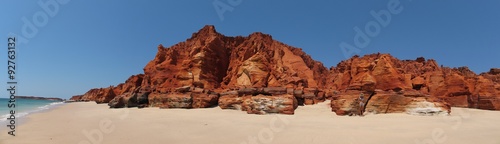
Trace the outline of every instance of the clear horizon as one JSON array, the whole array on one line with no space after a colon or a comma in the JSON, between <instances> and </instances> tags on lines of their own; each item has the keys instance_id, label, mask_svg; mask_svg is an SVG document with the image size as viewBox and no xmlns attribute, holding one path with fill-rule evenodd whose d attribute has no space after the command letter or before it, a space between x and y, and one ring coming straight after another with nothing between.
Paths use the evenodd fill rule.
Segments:
<instances>
[{"instance_id":1,"label":"clear horizon","mask_svg":"<svg viewBox=\"0 0 500 144\"><path fill-rule=\"evenodd\" d=\"M161 1L157 0L145 2L137 1L101 1L93 0L87 1L65 0L39 0L35 1L3 1L1 18L4 22L0 24L0 33L3 37L3 45L6 53L7 37L14 34L19 38L16 74L18 78L18 95L68 98L74 95L83 94L93 88L106 87L124 82L129 76L142 73L145 65L154 58L159 44L169 47L190 38L192 34L206 25L214 25L218 32L227 36L247 36L255 31L272 35L273 39L295 47L301 48L315 60L322 62L328 68L355 54L389 53L399 59L415 59L419 57L436 60L439 65L450 67L466 66L476 73L487 72L491 68L500 68L500 64L497 59L500 53L500 8L500 1L454 1L450 0L438 1L387 0L383 1L326 1L304 2L253 1L243 0L230 1L222 0L198 1ZM6 85L7 79L7 67L5 63L1 68L4 73L0 83ZM7 98L7 91L0 97ZM30 27L32 31L23 31Z\"/></svg>"}]
</instances>

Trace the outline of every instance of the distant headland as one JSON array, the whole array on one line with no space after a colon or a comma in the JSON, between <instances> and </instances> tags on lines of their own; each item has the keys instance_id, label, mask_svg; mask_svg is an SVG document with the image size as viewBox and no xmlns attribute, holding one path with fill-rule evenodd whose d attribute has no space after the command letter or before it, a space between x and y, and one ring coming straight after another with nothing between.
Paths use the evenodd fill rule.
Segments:
<instances>
[{"instance_id":1,"label":"distant headland","mask_svg":"<svg viewBox=\"0 0 500 144\"><path fill-rule=\"evenodd\" d=\"M45 100L60 101L65 101L65 100L60 98L46 97L29 96L17 96L14 98L19 99L30 99L41 100Z\"/></svg>"}]
</instances>

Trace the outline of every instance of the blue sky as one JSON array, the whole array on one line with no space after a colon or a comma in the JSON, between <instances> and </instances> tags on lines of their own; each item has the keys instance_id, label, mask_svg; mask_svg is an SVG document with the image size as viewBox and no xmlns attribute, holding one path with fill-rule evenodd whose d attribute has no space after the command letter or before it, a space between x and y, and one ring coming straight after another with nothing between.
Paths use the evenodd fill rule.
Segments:
<instances>
[{"instance_id":1,"label":"blue sky","mask_svg":"<svg viewBox=\"0 0 500 144\"><path fill-rule=\"evenodd\" d=\"M299 1L239 0L208 0L202 1L186 0L170 1L154 0L149 1L89 0L67 0L63 1L49 0L18 1L2 0L0 7L0 34L4 40L2 44L6 54L6 40L10 33L26 38L27 42L18 42L17 72L19 94L68 98L73 95L82 94L93 87L105 87L123 82L131 75L141 73L144 66L155 57L157 45L170 46L187 39L195 32L207 24L214 25L219 32L228 36L245 35L258 31L272 35L274 39L302 49L327 67L334 66L342 60L346 59L339 45L343 42L355 46L355 26L365 31L365 26L377 21L369 12L389 11L388 5L396 5L397 1L386 0L372 1L355 0L351 1L331 0ZM370 41L364 48L357 47L359 56L376 52L389 53L400 59L414 59L421 56L438 60L439 64L452 67L467 66L477 73L488 71L492 67L500 67L498 57L500 53L500 1L493 0L475 1L456 0L426 1L401 0L398 5L399 13L391 15L391 19L385 27L381 25L374 37L369 37ZM38 31L35 35L23 35L23 17L29 22L33 23ZM54 2L58 3L58 11L54 13L47 13L37 2L47 3ZM5 72L0 84L5 84L8 76L5 62L0 71ZM220 9L227 9L220 18L214 6L214 1ZM0 96L7 97L6 91ZM37 18L38 22L34 23L33 17ZM49 9L54 10L53 5ZM7 61L6 56L2 60Z\"/></svg>"}]
</instances>

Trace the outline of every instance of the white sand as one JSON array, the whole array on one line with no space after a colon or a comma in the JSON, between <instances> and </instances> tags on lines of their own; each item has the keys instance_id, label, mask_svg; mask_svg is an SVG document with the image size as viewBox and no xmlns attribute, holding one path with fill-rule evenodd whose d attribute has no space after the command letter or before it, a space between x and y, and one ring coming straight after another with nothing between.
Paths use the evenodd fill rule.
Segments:
<instances>
[{"instance_id":1,"label":"white sand","mask_svg":"<svg viewBox=\"0 0 500 144\"><path fill-rule=\"evenodd\" d=\"M135 108L125 109L108 109L107 105L100 105L91 102L87 103L70 103L47 112L29 115L27 121L16 128L17 136L13 137L4 132L0 136L0 144L93 144L93 142L105 144L247 144L263 143L284 144L376 144L380 143L389 144L425 143L474 144L500 144L500 112L457 108L452 108L452 116L413 116L405 114L392 114L370 115L363 117L356 117L336 116L330 109L327 103L297 108L295 115L250 115L243 111L227 110L222 110L218 107L205 109L163 109L153 108L139 109ZM84 134L90 132L90 139Z\"/></svg>"}]
</instances>

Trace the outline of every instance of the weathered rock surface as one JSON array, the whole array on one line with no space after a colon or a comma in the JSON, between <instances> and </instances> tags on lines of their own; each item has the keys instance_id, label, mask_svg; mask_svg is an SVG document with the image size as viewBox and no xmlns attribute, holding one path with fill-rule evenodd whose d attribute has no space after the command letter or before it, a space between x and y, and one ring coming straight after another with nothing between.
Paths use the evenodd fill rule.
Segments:
<instances>
[{"instance_id":1,"label":"weathered rock surface","mask_svg":"<svg viewBox=\"0 0 500 144\"><path fill-rule=\"evenodd\" d=\"M154 60L148 63L144 69L145 74L147 78L143 84L155 89L164 90L186 86L191 86L209 89L224 89L246 87L271 87L275 86L302 87L316 87L323 86L326 82L321 78L327 75L327 69L319 62L312 60L310 56L298 49L273 40L270 35L259 33L254 33L246 37L227 37L216 32L214 26L206 26L198 32L193 34L192 38L168 48L163 47L162 45L158 46L158 52Z\"/></svg>"},{"instance_id":2,"label":"weathered rock surface","mask_svg":"<svg viewBox=\"0 0 500 144\"><path fill-rule=\"evenodd\" d=\"M219 95L216 93L211 92L205 93L198 93L194 92L191 94L192 100L192 108L204 108L213 107L217 105L218 103Z\"/></svg>"},{"instance_id":3,"label":"weathered rock surface","mask_svg":"<svg viewBox=\"0 0 500 144\"><path fill-rule=\"evenodd\" d=\"M400 101L399 106L392 106L387 109L388 112L400 112L407 111L409 106L414 105L408 101L417 101L433 103L437 108L441 107L442 110L446 110L448 106L478 108L482 109L499 110L499 102L500 96L496 87L497 83L495 81L498 74L494 68L490 72L477 75L466 67L453 68L443 67L439 67L436 61L419 58L415 60L399 60L387 54L373 54L362 57L356 56L340 63L337 66L330 69L330 76L327 82L328 87L340 92L332 102L332 110L338 112L337 114L341 115L350 114L350 109L354 108L352 104L359 96L359 92L357 96L350 91L362 91L369 93L374 92L376 89L380 91L367 103L373 103L372 100L377 100L376 103L383 105L387 105L386 99L396 99ZM386 92L396 92L397 94L389 94ZM373 110L378 114L381 110ZM369 110L369 104L366 109ZM411 95L410 97L404 95Z\"/></svg>"},{"instance_id":4,"label":"weathered rock surface","mask_svg":"<svg viewBox=\"0 0 500 144\"><path fill-rule=\"evenodd\" d=\"M109 102L117 96L122 95L126 93L133 93L134 89L135 91L137 87L140 87L143 80L144 75L142 74L138 74L140 75L134 75L129 78L125 83L118 84L117 86L111 86L107 88L98 88L92 89L87 92L81 96L72 97L70 100L83 101L94 101L99 104L102 103L107 103ZM142 92L147 94L147 91Z\"/></svg>"},{"instance_id":5,"label":"weathered rock surface","mask_svg":"<svg viewBox=\"0 0 500 144\"><path fill-rule=\"evenodd\" d=\"M129 92L126 92L122 94L117 96L110 101L109 100L108 106L109 104L110 108L115 108L134 107L138 107L142 108L143 107L147 107L149 103L148 99L149 93L150 92L145 91L141 91L141 87L138 87L133 90L134 91Z\"/></svg>"},{"instance_id":6,"label":"weathered rock surface","mask_svg":"<svg viewBox=\"0 0 500 144\"><path fill-rule=\"evenodd\" d=\"M242 110L246 110L248 114L266 114L270 113L289 114L293 115L294 111L297 107L298 106L297 101L294 96L290 95L264 96L266 95L259 95L255 96L247 97L243 102L242 106Z\"/></svg>"},{"instance_id":7,"label":"weathered rock surface","mask_svg":"<svg viewBox=\"0 0 500 144\"><path fill-rule=\"evenodd\" d=\"M275 113L292 114L297 105L304 105L315 104L328 98L332 100L332 110L341 115L349 115L356 104L357 92L371 93L379 91L368 103L366 110L375 113L407 112L412 113L440 113L448 111L450 106L466 107L495 110L500 110L500 69L493 69L489 72L478 75L471 71L467 67L449 68L438 65L436 61L420 57L415 60L400 60L388 54L372 54L361 57L355 56L350 59L340 62L337 66L329 69L325 68L322 63L314 60L300 49L282 43L275 40L269 35L257 32L245 37L240 36L232 37L225 36L217 32L213 26L206 26L185 41L167 48L161 45L157 47L158 51L154 59L144 67L144 74L134 75L123 83L106 88L92 89L80 97L73 98L84 101L89 100L99 103L111 103L110 107L132 107L191 108L204 108L218 105L224 109L238 109L256 114Z\"/></svg>"},{"instance_id":8,"label":"weathered rock surface","mask_svg":"<svg viewBox=\"0 0 500 144\"><path fill-rule=\"evenodd\" d=\"M447 103L435 98L426 96L419 92L414 91L406 92L402 92L384 91L378 90L373 92L359 91L355 90L351 90L338 95L338 97L332 101L332 111L336 112L339 115L356 115L360 114L360 110L364 108L364 114L371 113L375 114L384 113L407 113L415 115L444 115L450 113L450 107ZM360 93L364 93L365 97L362 102L366 105L363 107L359 105L360 100L359 97Z\"/></svg>"},{"instance_id":9,"label":"weathered rock surface","mask_svg":"<svg viewBox=\"0 0 500 144\"><path fill-rule=\"evenodd\" d=\"M137 74L139 75L134 75L128 78L125 82L126 83L122 83L116 86L113 90L116 95L120 95L124 93L131 92L132 92L137 89L136 88L141 86L143 81L144 75L142 74Z\"/></svg>"},{"instance_id":10,"label":"weathered rock surface","mask_svg":"<svg viewBox=\"0 0 500 144\"><path fill-rule=\"evenodd\" d=\"M218 103L220 108L225 109L232 109L245 111L249 114L266 114L270 113L289 114L294 114L294 110L298 107L298 102L296 98L293 94L293 90L289 93L287 93L287 89L283 87L268 87L266 88L242 88L236 91L224 92L219 99Z\"/></svg>"},{"instance_id":11,"label":"weathered rock surface","mask_svg":"<svg viewBox=\"0 0 500 144\"><path fill-rule=\"evenodd\" d=\"M103 103L107 103L115 97L116 95L113 90L113 88L115 87L111 86L107 88L100 88L92 89L85 93L81 98L84 101L94 101L99 104Z\"/></svg>"},{"instance_id":12,"label":"weathered rock surface","mask_svg":"<svg viewBox=\"0 0 500 144\"><path fill-rule=\"evenodd\" d=\"M181 87L177 88L175 92L159 92L157 91L150 94L148 100L150 102L149 105L153 107L168 108L206 108L216 106L219 98L219 94L212 91L199 88L189 87Z\"/></svg>"},{"instance_id":13,"label":"weathered rock surface","mask_svg":"<svg viewBox=\"0 0 500 144\"><path fill-rule=\"evenodd\" d=\"M242 110L242 105L244 100L250 98L248 97L252 97L248 95L247 96L229 95L225 95L220 97L218 103L220 108L223 109L227 109Z\"/></svg>"},{"instance_id":14,"label":"weathered rock surface","mask_svg":"<svg viewBox=\"0 0 500 144\"><path fill-rule=\"evenodd\" d=\"M76 96L72 96L69 100L78 102L83 101L82 97L84 96L82 95L74 95Z\"/></svg>"}]
</instances>

